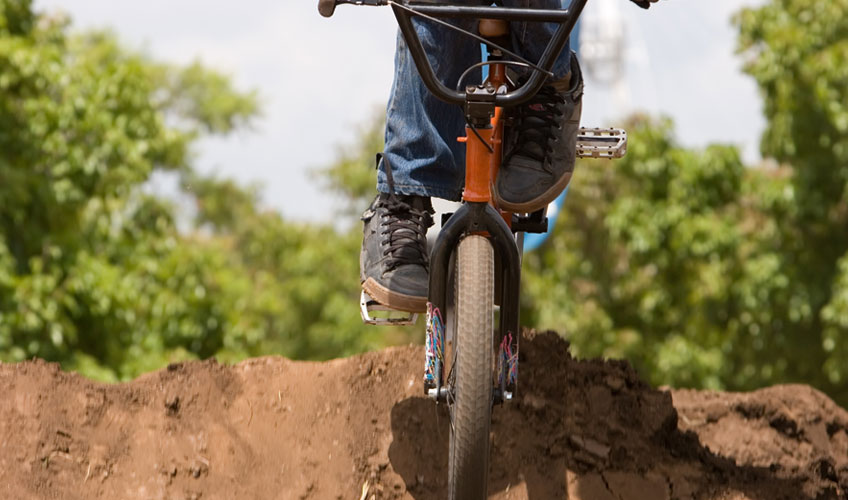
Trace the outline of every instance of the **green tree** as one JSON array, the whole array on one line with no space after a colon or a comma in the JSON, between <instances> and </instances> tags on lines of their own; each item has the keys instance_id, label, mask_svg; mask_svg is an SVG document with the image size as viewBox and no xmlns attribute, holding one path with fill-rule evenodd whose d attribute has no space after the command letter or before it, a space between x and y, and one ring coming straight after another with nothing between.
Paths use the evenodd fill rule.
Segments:
<instances>
[{"instance_id":1,"label":"green tree","mask_svg":"<svg viewBox=\"0 0 848 500\"><path fill-rule=\"evenodd\" d=\"M740 29L740 51L746 58L746 70L760 84L768 126L762 141L762 152L778 165L744 169L734 148L713 145L702 151L688 151L675 144L670 123L638 119L632 124L631 149L626 159L614 165L589 161L581 165L555 237L538 255L528 256L526 317L540 326L563 327L579 352L588 355L624 356L634 361L654 382L717 388L748 389L778 382L807 382L824 390L843 404L848 404L848 347L848 272L848 64L848 1L775 0L760 8L743 10L735 19Z\"/></svg>"},{"instance_id":2,"label":"green tree","mask_svg":"<svg viewBox=\"0 0 848 500\"><path fill-rule=\"evenodd\" d=\"M226 134L252 120L259 108L254 94L235 91L228 79L197 64L181 67L163 64L120 46L111 33L72 34L66 18L35 15L28 0L0 0L0 313L0 361L18 361L35 356L61 362L66 367L106 380L129 378L172 361L217 356L228 361L273 352L301 358L328 358L381 346L386 339L374 329L365 329L358 320L357 236L328 227L289 223L274 213L258 210L257 191L228 181L200 176L192 169L190 151L195 140L205 134ZM196 220L186 231L177 230L174 203L148 193L144 185L155 171L170 172L182 178L186 197L196 203ZM405 340L404 332L396 329L388 335L396 341Z\"/></svg>"},{"instance_id":3,"label":"green tree","mask_svg":"<svg viewBox=\"0 0 848 500\"><path fill-rule=\"evenodd\" d=\"M799 324L808 339L796 356L805 356L813 349L816 354L810 362L819 375L826 375L827 386L839 391L843 405L848 401L848 309L845 302L848 278L848 119L848 0L776 0L758 9L745 9L735 19L740 29L740 49L747 57L746 71L757 81L764 99L764 109L768 124L761 146L763 153L789 166L787 188L796 202L790 212L780 216L775 244L784 250L784 261L790 272L789 307L792 321Z\"/></svg>"},{"instance_id":4,"label":"green tree","mask_svg":"<svg viewBox=\"0 0 848 500\"><path fill-rule=\"evenodd\" d=\"M161 64L121 47L110 33L70 35L66 18L37 16L28 0L4 0L0 2L0 168L0 357L10 361L35 356L61 361L107 378L127 375L163 362L161 350L171 350L170 358L211 355L222 344L221 335L200 333L201 326L216 322L215 305L202 291L203 262L218 262L225 257L205 246L181 247L173 222L173 208L163 201L144 194L141 188L154 171L188 171L190 143L202 132L226 133L255 114L257 106L254 96L234 91L223 78L196 65L184 69ZM174 302L166 295L187 292Z\"/></svg>"},{"instance_id":5,"label":"green tree","mask_svg":"<svg viewBox=\"0 0 848 500\"><path fill-rule=\"evenodd\" d=\"M551 243L526 258L526 320L541 326L565 330L579 354L624 357L633 361L656 381L720 387L723 373L734 362L727 355L734 343L728 330L730 286L740 272L737 251L747 236L738 224L744 209L737 203L743 197L745 168L734 148L715 146L698 153L674 145L671 123L637 119L630 124L631 147L627 157L619 162L582 162Z\"/></svg>"}]
</instances>

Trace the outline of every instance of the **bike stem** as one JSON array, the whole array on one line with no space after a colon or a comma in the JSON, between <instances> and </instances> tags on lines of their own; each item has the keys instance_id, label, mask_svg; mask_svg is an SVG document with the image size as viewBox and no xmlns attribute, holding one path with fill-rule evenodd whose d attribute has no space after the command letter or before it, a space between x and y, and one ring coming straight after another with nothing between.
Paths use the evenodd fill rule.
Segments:
<instances>
[{"instance_id":1,"label":"bike stem","mask_svg":"<svg viewBox=\"0 0 848 500\"><path fill-rule=\"evenodd\" d=\"M407 43L414 62L425 85L437 98L452 104L464 105L466 101L466 92L451 89L444 85L436 76L411 19L415 14L422 14L435 18L474 19L496 19L521 22L547 22L559 24L557 30L542 55L538 65L544 71L549 73L566 44L571 33L588 0L573 0L567 9L540 9L476 6L462 6L404 2L402 7L396 2L390 3L403 36ZM495 96L495 105L507 107L520 105L536 95L544 84L548 74L539 71L533 71L527 83L517 90Z\"/></svg>"},{"instance_id":2,"label":"bike stem","mask_svg":"<svg viewBox=\"0 0 848 500\"><path fill-rule=\"evenodd\" d=\"M495 157L494 140L501 141L494 136L495 128L492 122L495 112L495 102L496 88L488 81L485 85L467 86L465 109L467 126L465 137L458 140L466 143L466 159L465 186L462 197L465 202L482 202L489 203L491 199L491 191L490 186L493 179L493 167L500 159Z\"/></svg>"}]
</instances>

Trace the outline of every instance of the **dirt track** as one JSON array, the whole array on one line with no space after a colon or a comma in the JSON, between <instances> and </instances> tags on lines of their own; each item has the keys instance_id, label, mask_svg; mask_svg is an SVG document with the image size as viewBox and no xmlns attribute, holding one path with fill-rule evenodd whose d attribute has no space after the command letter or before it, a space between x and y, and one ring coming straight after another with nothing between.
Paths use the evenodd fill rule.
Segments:
<instances>
[{"instance_id":1,"label":"dirt track","mask_svg":"<svg viewBox=\"0 0 848 500\"><path fill-rule=\"evenodd\" d=\"M122 385L99 385L40 361L0 367L0 499L361 499L364 487L368 498L443 499L446 490L447 420L444 410L421 396L422 348L407 346L324 363L293 362L279 358L261 358L226 367L211 361L179 364ZM575 361L567 354L567 345L554 334L526 334L522 343L521 395L516 403L495 409L490 480L491 499L641 500L646 499L848 499L848 413L820 393L806 386L778 386L746 395L689 391L660 392L645 385L625 362Z\"/></svg>"}]
</instances>

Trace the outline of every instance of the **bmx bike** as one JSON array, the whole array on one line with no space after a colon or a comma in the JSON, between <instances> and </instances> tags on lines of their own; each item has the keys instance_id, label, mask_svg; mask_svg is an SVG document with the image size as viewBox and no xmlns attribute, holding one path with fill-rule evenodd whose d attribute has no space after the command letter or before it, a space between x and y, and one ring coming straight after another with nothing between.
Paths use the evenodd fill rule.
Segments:
<instances>
[{"instance_id":1,"label":"bmx bike","mask_svg":"<svg viewBox=\"0 0 848 500\"><path fill-rule=\"evenodd\" d=\"M465 185L461 205L454 213L444 215L441 229L431 251L426 329L425 392L431 399L448 404L450 419L448 487L450 500L484 499L487 495L490 424L493 405L512 401L518 385L519 297L523 235L528 232L547 232L548 224L545 209L532 213L514 213L500 209L491 191L501 163L504 129L509 125L503 110L525 103L541 90L588 0L572 0L567 9L535 9L461 5L403 0L318 0L321 14L329 18L338 4L391 6L419 73L426 87L441 100L461 106L466 119L466 136L458 139L466 145ZM463 32L486 46L487 60L469 67L453 90L437 79L412 22L414 17L424 18ZM507 49L509 21L555 23L557 28L538 62L527 61ZM626 153L627 136L621 129L582 129L578 136L577 153L579 157L618 158ZM418 315L377 317L374 311L388 311L363 291L360 303L363 321L378 325L415 324ZM444 18L480 20L476 34L444 22ZM463 85L469 73L486 65L489 75L482 83ZM526 69L528 76L523 84L517 86L507 71L511 65Z\"/></svg>"}]
</instances>

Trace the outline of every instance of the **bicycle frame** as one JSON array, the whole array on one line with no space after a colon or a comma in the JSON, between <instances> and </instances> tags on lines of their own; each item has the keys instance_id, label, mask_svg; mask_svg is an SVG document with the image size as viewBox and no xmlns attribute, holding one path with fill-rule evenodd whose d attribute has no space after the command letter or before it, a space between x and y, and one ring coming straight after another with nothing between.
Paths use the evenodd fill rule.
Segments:
<instances>
[{"instance_id":1,"label":"bicycle frame","mask_svg":"<svg viewBox=\"0 0 848 500\"><path fill-rule=\"evenodd\" d=\"M517 106L528 101L540 91L567 42L588 0L572 0L567 9L537 9L504 7L447 5L427 0L319 0L319 12L326 17L331 17L337 4L371 5L390 5L423 83L434 96L448 103L463 106L467 123L466 136L459 139L466 143L466 179L462 205L445 223L431 252L430 261L427 330L427 369L425 377L425 392L436 400L444 399L449 393L444 386L444 324L440 315L447 305L450 261L463 236L472 234L485 235L493 246L495 259L502 265L496 270L495 303L500 305L499 331L502 338L498 369L499 387L494 390L495 402L510 399L516 384L519 323L520 251L521 232L547 232L547 220L544 209L530 214L515 214L497 210L490 190L500 165L503 136L503 108ZM465 19L489 19L507 21L553 23L559 25L538 62L534 64L479 36L468 33L504 54L509 54L523 61L521 65L532 69L526 83L512 90L507 87L506 67L510 61L494 62L490 68L490 77L483 85L467 85L464 90L451 90L437 78L412 21L416 15L446 25L442 18ZM589 131L587 139L594 142L583 148L598 157L611 157L625 150L626 136L621 131ZM372 301L376 310L384 310L363 292L360 304L363 320L372 324L381 323L367 315ZM416 314L407 318L383 319L382 324L414 324ZM616 142L611 148L606 142Z\"/></svg>"},{"instance_id":2,"label":"bicycle frame","mask_svg":"<svg viewBox=\"0 0 848 500\"><path fill-rule=\"evenodd\" d=\"M489 124L483 127L467 126L466 137L459 139L466 143L466 180L463 195L464 203L448 220L440 232L431 252L430 261L429 301L432 309L444 311L447 305L447 292L450 281L449 265L451 257L463 235L471 233L487 233L502 264L500 296L501 312L499 330L501 338L505 338L512 332L516 333L516 343L519 324L520 252L510 227L512 213L498 211L492 203L490 185L496 177L500 164L504 128L502 118L502 108L496 108ZM506 84L505 64L495 62L490 69L489 86L496 89ZM439 399L442 395L441 369L435 381L435 386L432 395ZM495 399L501 401L510 394L501 383Z\"/></svg>"},{"instance_id":3,"label":"bicycle frame","mask_svg":"<svg viewBox=\"0 0 848 500\"><path fill-rule=\"evenodd\" d=\"M500 312L498 330L502 346L507 346L517 354L518 346L521 255L514 233L519 229L512 226L514 214L497 210L492 201L491 188L500 166L503 137L503 107L515 106L527 101L541 89L547 75L534 70L527 83L516 90L506 90L506 63L495 62L491 65L489 78L483 85L468 85L464 92L451 90L436 78L412 23L410 11L392 3L393 10L423 82L434 95L446 102L463 105L468 124L465 137L459 139L466 143L466 174L463 204L444 224L432 249L430 257L428 327L430 329L433 311L445 311L447 307L451 257L465 234L487 234L501 265L495 272L500 274L499 298ZM415 11L437 18L486 18L513 21L555 22L560 25L537 65L549 73L563 48L587 0L573 0L568 10L545 10L492 7L476 7L415 4ZM430 379L425 382L425 391L436 400L444 399L446 395L442 362L444 352L437 352L438 366ZM494 394L496 403L511 399L514 388L507 377L501 376ZM445 339L441 338L431 343L443 349Z\"/></svg>"}]
</instances>

